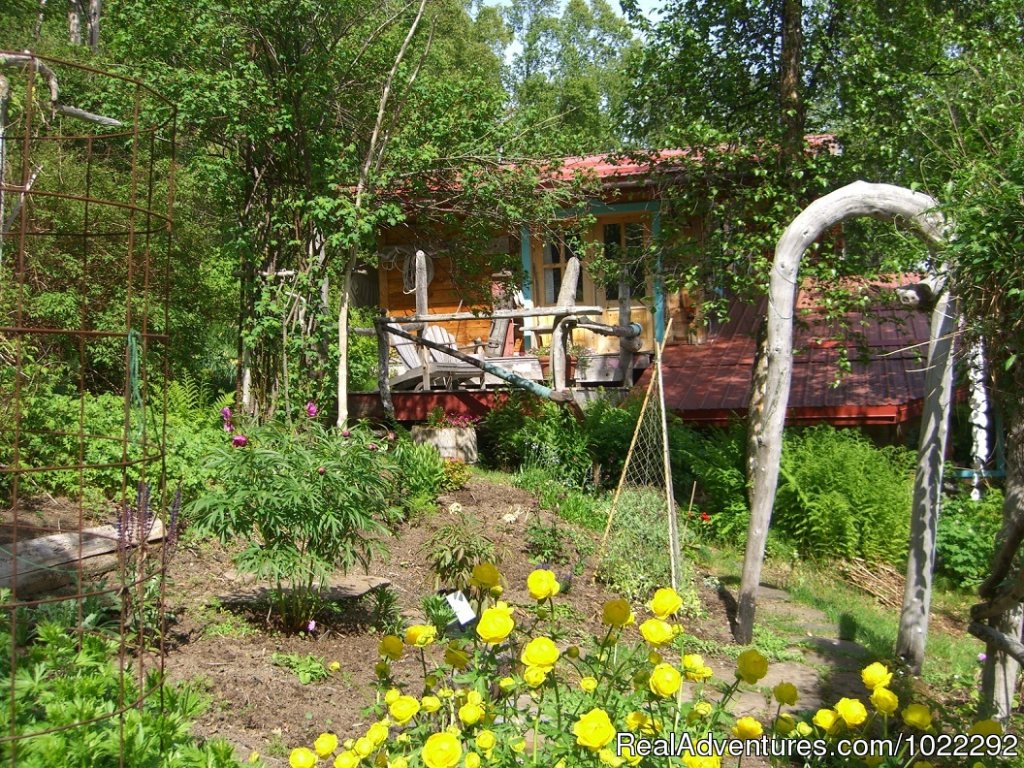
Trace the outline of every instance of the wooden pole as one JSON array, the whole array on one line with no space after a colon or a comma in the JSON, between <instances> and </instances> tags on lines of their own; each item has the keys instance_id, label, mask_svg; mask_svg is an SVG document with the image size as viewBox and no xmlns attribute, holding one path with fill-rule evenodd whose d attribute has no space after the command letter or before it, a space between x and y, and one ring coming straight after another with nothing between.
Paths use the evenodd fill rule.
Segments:
<instances>
[{"instance_id":1,"label":"wooden pole","mask_svg":"<svg viewBox=\"0 0 1024 768\"><path fill-rule=\"evenodd\" d=\"M374 322L377 338L378 362L378 390L386 416L390 421L395 422L395 413L391 393L389 372L390 352L390 346L387 329L383 319L375 317Z\"/></svg>"},{"instance_id":2,"label":"wooden pole","mask_svg":"<svg viewBox=\"0 0 1024 768\"><path fill-rule=\"evenodd\" d=\"M681 553L671 467L671 461L667 428L667 417L664 390L664 381L662 363L662 355L665 344L670 335L672 319L670 318L665 330L662 343L655 345L662 434L662 443L669 538L670 552L671 579L673 589L678 590L681 576Z\"/></svg>"}]
</instances>

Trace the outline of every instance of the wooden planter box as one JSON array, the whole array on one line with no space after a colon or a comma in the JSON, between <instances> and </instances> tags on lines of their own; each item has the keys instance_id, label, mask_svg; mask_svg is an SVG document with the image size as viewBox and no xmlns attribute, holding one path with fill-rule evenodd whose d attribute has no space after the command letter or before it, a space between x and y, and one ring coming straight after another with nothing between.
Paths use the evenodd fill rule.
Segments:
<instances>
[{"instance_id":1,"label":"wooden planter box","mask_svg":"<svg viewBox=\"0 0 1024 768\"><path fill-rule=\"evenodd\" d=\"M443 458L460 461L469 464L476 463L478 457L477 446L477 437L475 427L433 427L422 425L412 426L412 440L417 443L424 443L434 446Z\"/></svg>"}]
</instances>

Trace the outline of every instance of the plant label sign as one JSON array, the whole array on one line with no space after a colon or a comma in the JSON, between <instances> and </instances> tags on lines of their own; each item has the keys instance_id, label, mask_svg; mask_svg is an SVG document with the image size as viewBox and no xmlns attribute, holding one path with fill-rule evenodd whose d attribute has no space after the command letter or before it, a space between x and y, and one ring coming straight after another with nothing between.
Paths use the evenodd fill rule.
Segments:
<instances>
[{"instance_id":1,"label":"plant label sign","mask_svg":"<svg viewBox=\"0 0 1024 768\"><path fill-rule=\"evenodd\" d=\"M460 625L464 625L474 620L477 617L465 595L460 590L446 595L446 599L455 614Z\"/></svg>"}]
</instances>

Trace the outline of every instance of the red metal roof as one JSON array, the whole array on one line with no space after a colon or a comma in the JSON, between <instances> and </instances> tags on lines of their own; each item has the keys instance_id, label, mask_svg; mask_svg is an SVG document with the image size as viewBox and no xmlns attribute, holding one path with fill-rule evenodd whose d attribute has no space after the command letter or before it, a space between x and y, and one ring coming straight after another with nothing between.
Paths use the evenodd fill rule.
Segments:
<instances>
[{"instance_id":1,"label":"red metal roof","mask_svg":"<svg viewBox=\"0 0 1024 768\"><path fill-rule=\"evenodd\" d=\"M838 424L895 424L919 416L924 398L924 368L929 336L930 313L887 306L876 307L871 315L851 313L843 318L846 324L860 333L862 341L837 339L838 335L813 307L813 293L805 290L797 304L801 316L794 330L794 360L787 419L789 423L825 421ZM756 306L733 301L726 322L709 333L708 342L699 345L679 344L666 347L663 359L667 407L689 421L722 423L747 413L756 333L767 301L763 300ZM841 353L845 348L853 370L838 377ZM645 386L647 373L638 385Z\"/></svg>"}]
</instances>

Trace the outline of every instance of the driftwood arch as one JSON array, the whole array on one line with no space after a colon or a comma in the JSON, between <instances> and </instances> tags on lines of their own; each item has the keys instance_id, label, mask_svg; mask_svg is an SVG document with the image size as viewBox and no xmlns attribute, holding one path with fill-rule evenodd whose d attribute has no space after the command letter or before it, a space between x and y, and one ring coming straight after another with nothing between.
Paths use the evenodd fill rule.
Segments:
<instances>
[{"instance_id":1,"label":"driftwood arch","mask_svg":"<svg viewBox=\"0 0 1024 768\"><path fill-rule=\"evenodd\" d=\"M850 218L865 216L906 222L931 248L941 246L946 240L946 226L933 197L897 186L856 181L813 202L788 226L777 244L770 280L766 350L760 377L763 387L756 380L751 399L751 515L738 605L737 640L743 644L751 641L766 540L777 487L783 428L791 383L793 319L799 267L804 251L829 228ZM933 560L952 385L952 340L957 310L955 298L944 290L944 269L932 279L932 289L937 299L932 315L925 388L925 400L913 501L906 587L896 651L916 673L923 661L929 614Z\"/></svg>"}]
</instances>

